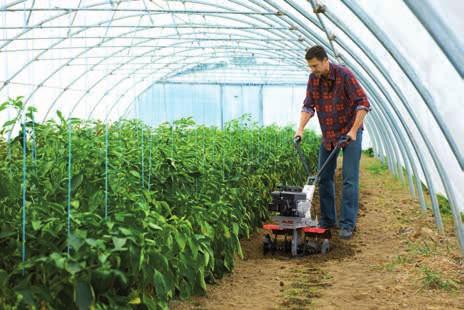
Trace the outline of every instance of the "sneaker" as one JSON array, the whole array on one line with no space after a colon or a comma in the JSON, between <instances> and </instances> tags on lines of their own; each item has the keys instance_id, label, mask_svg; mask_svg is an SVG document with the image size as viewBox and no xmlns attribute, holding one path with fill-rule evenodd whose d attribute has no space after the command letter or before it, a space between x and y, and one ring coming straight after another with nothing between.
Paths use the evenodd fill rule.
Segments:
<instances>
[{"instance_id":1,"label":"sneaker","mask_svg":"<svg viewBox=\"0 0 464 310\"><path fill-rule=\"evenodd\" d=\"M353 235L353 231L345 228L342 228L339 233L340 238L343 239L351 239L352 235Z\"/></svg>"}]
</instances>

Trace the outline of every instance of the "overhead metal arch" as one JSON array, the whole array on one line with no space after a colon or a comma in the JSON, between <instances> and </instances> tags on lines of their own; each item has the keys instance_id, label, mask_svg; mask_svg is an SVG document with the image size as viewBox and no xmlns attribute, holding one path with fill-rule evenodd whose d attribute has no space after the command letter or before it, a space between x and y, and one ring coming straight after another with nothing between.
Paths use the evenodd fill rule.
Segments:
<instances>
[{"instance_id":1,"label":"overhead metal arch","mask_svg":"<svg viewBox=\"0 0 464 310\"><path fill-rule=\"evenodd\" d=\"M136 47L140 44L142 44L147 41L141 41L134 45L125 47L113 53L102 59L96 64L91 66L80 75L69 83L57 97L49 108L46 114L44 120L47 117L50 111L54 106L59 98L73 85L96 67L101 64L103 64L106 60L110 59L114 56L125 51L130 48ZM103 76L99 81L108 76L112 74L120 68L129 64L133 61L153 52L161 50L164 48L168 49L175 46L194 42L194 40L189 41L180 43L177 42L159 49L156 48L145 52L141 55L136 55L129 59L128 61L122 62L116 66L112 70L108 70L109 74ZM278 50L274 50L276 51L271 51L275 54L283 56L288 54L284 54ZM204 47L194 47L185 50L189 51L201 49L204 49ZM263 46L263 50L265 46L258 42L253 44L259 46ZM263 55L267 53L261 52L259 53L254 53L257 55ZM97 85L93 85L87 90L87 94L90 89L91 89ZM157 63L153 61L152 65L157 65ZM138 68L147 68L143 65ZM296 66L299 64L295 61L294 65ZM211 49L215 49L217 47L211 47ZM288 63L290 64L293 62L289 61ZM159 60L164 59L162 58L158 58ZM178 54L182 52L183 51L179 51ZM252 46L247 48L253 48ZM175 65L175 62L171 63Z\"/></svg>"},{"instance_id":2,"label":"overhead metal arch","mask_svg":"<svg viewBox=\"0 0 464 310\"><path fill-rule=\"evenodd\" d=\"M327 51L328 50L330 49L323 40L324 39L319 38L317 34L312 31L311 29L307 29L306 25L299 23L301 22L296 22L303 28L299 30L302 31L304 29L307 34L306 38L309 42L310 43L314 42L322 45L326 47ZM282 22L287 23L290 27L295 28L294 23L293 25L292 20L288 20L284 21L283 19L285 16L289 16L290 14L271 1L267 1L267 4L277 8L277 12L278 11L285 13L281 16L278 17L282 19ZM108 112L109 115L113 109L115 105L124 97L126 93L123 93L113 105ZM330 55L334 58L335 58L335 55ZM319 27L316 23L315 26ZM143 78L138 81L145 79ZM294 21L297 19L293 19Z\"/></svg>"},{"instance_id":3,"label":"overhead metal arch","mask_svg":"<svg viewBox=\"0 0 464 310\"><path fill-rule=\"evenodd\" d=\"M104 96L101 98L103 99L109 92L106 92ZM101 100L99 100L98 102L97 100L97 104L98 106L99 102L101 102ZM294 28L294 26L292 25L289 26L292 28ZM131 75L127 75L126 78L130 76ZM146 78L143 78L140 80L144 80ZM324 44L322 43L324 42L320 41L321 44ZM304 45L302 48L306 48ZM95 110L95 106L94 109L92 110ZM120 100L116 101L119 102L119 101ZM115 87L111 88L112 89ZM310 42L312 42L311 40ZM122 97L124 97L123 95Z\"/></svg>"},{"instance_id":4,"label":"overhead metal arch","mask_svg":"<svg viewBox=\"0 0 464 310\"><path fill-rule=\"evenodd\" d=\"M365 121L365 125L372 141L373 147L372 147L374 155L374 157L378 158L382 161L380 162L385 165L385 157L386 151L383 144L383 140L381 140L378 136L378 129L376 128L376 124L370 118L366 118Z\"/></svg>"},{"instance_id":5,"label":"overhead metal arch","mask_svg":"<svg viewBox=\"0 0 464 310\"><path fill-rule=\"evenodd\" d=\"M425 0L420 2L416 1L406 0L404 2L424 27L427 30L443 52L448 58L462 79L464 76L464 46L459 44L459 39L455 37L455 32L444 24L441 18L437 16L436 11L432 8L429 0Z\"/></svg>"},{"instance_id":6,"label":"overhead metal arch","mask_svg":"<svg viewBox=\"0 0 464 310\"><path fill-rule=\"evenodd\" d=\"M102 101L112 90L116 88L119 83L124 80L130 78L131 75L139 69L143 68L143 66L142 66L123 77L117 82L113 84L115 85L109 89L96 103L88 117L90 119L92 115L95 110ZM118 98L108 112L108 116L112 111L113 109L123 97L127 94L127 90L125 90L120 98ZM133 87L137 84L146 79L146 75L147 76L151 74L149 73L129 86L129 89ZM206 55L203 57L207 58L210 56ZM79 102L78 100L77 105ZM95 84L94 87L96 86Z\"/></svg>"},{"instance_id":7,"label":"overhead metal arch","mask_svg":"<svg viewBox=\"0 0 464 310\"><path fill-rule=\"evenodd\" d=\"M12 6L19 4L23 2L25 2L28 0L17 0L15 1L10 2L12 3L7 4L0 8L0 10L4 10L7 9Z\"/></svg>"},{"instance_id":8,"label":"overhead metal arch","mask_svg":"<svg viewBox=\"0 0 464 310\"><path fill-rule=\"evenodd\" d=\"M29 100L42 85L58 72L68 65L75 59L80 57L97 46L101 46L104 41L103 41L95 45L91 46L78 54L78 55L64 63L38 84L34 90L28 96L25 101L25 105L27 105ZM27 63L27 64L11 77L8 79L10 80L12 79L25 69L29 65L37 59L47 51L51 48L43 51L31 61ZM237 21L242 23L246 23L245 21L234 19L236 18L231 18L220 16L220 17L228 19ZM63 42L65 40L61 40L50 45L54 47ZM80 33L89 28L84 29L76 32L71 35L70 34L70 38L76 34ZM131 16L127 16L121 17L114 20L121 20L119 19L134 17L132 14ZM104 21L97 24L104 24L113 20L114 19ZM136 16L145 16L145 14L140 14ZM249 25L258 26L254 24L250 23ZM6 86L6 84L3 85ZM213 6L215 5L210 5ZM276 29L271 29L274 30Z\"/></svg>"},{"instance_id":9,"label":"overhead metal arch","mask_svg":"<svg viewBox=\"0 0 464 310\"><path fill-rule=\"evenodd\" d=\"M105 121L107 121L114 108L118 105L121 100L121 99L125 97L127 93L127 91L126 91L122 93L122 94L114 103L110 108L108 111L108 115L106 116ZM137 84L146 79L146 77L143 77L135 82L130 86L128 87L129 89L133 87ZM92 117L91 116L91 114L89 114L88 118ZM152 85L157 83L158 82L153 82ZM112 89L116 87L116 83L115 85ZM129 103L130 106L133 103ZM129 107L126 109L127 110Z\"/></svg>"},{"instance_id":10,"label":"overhead metal arch","mask_svg":"<svg viewBox=\"0 0 464 310\"><path fill-rule=\"evenodd\" d=\"M65 12L67 13L63 13L52 16L38 23L28 27L22 27L23 31L19 33L15 36L9 40L7 40L4 44L0 46L0 50L4 49L7 46L12 42L29 32L36 29L41 29L41 26L46 23L50 22L58 18L68 15L69 13ZM108 3L107 1L104 1L97 3L87 6L82 7L82 8L98 6L103 5L107 5ZM0 11L8 11L7 8L2 8ZM18 3L26 2L28 0L24 0L22 1L18 1ZM121 0L122 2L127 1L131 1L129 0Z\"/></svg>"},{"instance_id":11,"label":"overhead metal arch","mask_svg":"<svg viewBox=\"0 0 464 310\"><path fill-rule=\"evenodd\" d=\"M301 27L300 32L306 32L306 38L310 43L314 42L321 45L326 47L332 57L335 58L334 54L330 53L330 48L320 37L304 24L300 22L295 18L290 18L290 20L284 20L285 17L292 17L292 15L284 10L273 2L269 0L267 4L277 9L277 11L283 12L283 16L279 16L282 20L282 22L287 23L291 28L296 28L292 22L293 21L297 23ZM108 112L109 115L115 107L125 95L126 93L124 92L113 105ZM316 27L321 28L318 24L310 20ZM145 80L143 78L137 81Z\"/></svg>"},{"instance_id":12,"label":"overhead metal arch","mask_svg":"<svg viewBox=\"0 0 464 310\"><path fill-rule=\"evenodd\" d=\"M69 60L62 65L46 78L39 83L36 87L26 99L24 104L27 105L28 101L40 87L53 76L62 69L75 59L77 59L88 51L92 49L91 47L83 51L73 58ZM45 50L37 56L31 61L29 62L15 74L7 80L12 79L21 72L29 65L37 59L47 51L50 50L50 47L54 47L61 43L65 40L61 40L54 43L46 50ZM133 15L121 17L116 19L111 18L110 20L105 20L96 24L105 24L112 21L117 20L139 16L146 16L146 14L136 14L138 15ZM90 28L90 26L80 30L70 35L70 39L75 35L80 33ZM244 21L233 18L229 18L229 19L244 23ZM57 18L61 17L64 15L59 15L54 17ZM95 46L100 46L104 41L103 41ZM208 5L215 7L214 3ZM54 20L52 19L48 19L47 21ZM41 25L45 22L41 22L40 25ZM252 24L256 27L258 25ZM6 86L7 82L3 85ZM87 7L83 7L84 9Z\"/></svg>"},{"instance_id":13,"label":"overhead metal arch","mask_svg":"<svg viewBox=\"0 0 464 310\"><path fill-rule=\"evenodd\" d=\"M317 34L312 31L311 29L307 29L306 25L302 24L299 22L294 17L293 19L284 21L283 18L286 16L291 16L290 14L277 5L272 1L267 1L267 4L277 9L277 11L285 13L283 15L278 17L282 19L282 22L287 23L290 27L295 28L296 28L292 22L293 21L295 21L303 28L299 31L305 30L309 36L305 38L309 39L309 42L315 42L324 46L328 49L330 48L324 43L323 39L319 38ZM111 112L116 104L125 96L124 92L118 99L112 107L108 113L112 113ZM320 28L320 26L315 23L311 20L316 27ZM335 59L335 55L331 55L334 57ZM143 80L142 78L138 81Z\"/></svg>"},{"instance_id":14,"label":"overhead metal arch","mask_svg":"<svg viewBox=\"0 0 464 310\"><path fill-rule=\"evenodd\" d=\"M139 70L147 68L145 65L142 65L137 68L121 78L117 83L105 93L103 97L99 99L94 107L93 111L105 96L110 92L122 81L129 78L133 74ZM82 99L89 93L89 91L95 87L107 77L113 73L109 72L105 75L104 75L92 85L90 86L85 94L77 100L76 104L72 110L74 110ZM124 63L120 65L121 67L127 65L131 61L135 60L141 57L143 57L140 55L133 57L129 62ZM179 51L178 54L198 49L199 48L194 47L192 48L188 48L183 51ZM264 52L255 53L261 55L266 55L270 56L268 53L263 51ZM198 56L206 59L210 56L207 53L202 56ZM171 71L172 72L176 70L182 69L188 66L181 66L181 68L178 68ZM158 58L159 60L163 59L168 56ZM150 53L153 51L148 51L143 54ZM272 53L277 54L274 50ZM295 67L299 64L295 63ZM52 106L47 113L51 110ZM160 70L157 67L156 70Z\"/></svg>"},{"instance_id":15,"label":"overhead metal arch","mask_svg":"<svg viewBox=\"0 0 464 310\"><path fill-rule=\"evenodd\" d=\"M85 31L92 28L92 25L87 26L71 34L65 38L52 43L48 48L44 50L27 63L15 73L10 77L7 80L0 88L0 91L13 79L33 62L44 54L58 45L69 39L72 39L72 37ZM33 26L19 34L12 39L6 42L1 46L0 45L0 50L4 48L15 39L26 33L32 29L36 29L41 27L45 23L50 22L57 18L63 17L70 13L69 11L68 13L62 14L52 17ZM129 18L140 17L146 16L146 14L135 14L133 15L126 16L115 18L117 19L112 18L108 20L101 21L93 25L93 26L106 24L113 22L117 20L121 20ZM216 16L213 14L209 14L205 13L204 15L213 16L229 20L233 20L240 23L247 23L246 21L231 17L221 16ZM90 48L83 51L73 58L74 59L80 57L93 48ZM100 46L103 43L111 40L104 40L97 44L92 47ZM249 22L249 26L259 27L259 25ZM59 67L57 71L61 70L67 64L66 62L63 66ZM220 25L214 25L214 27L220 27ZM214 4L210 4L210 6L214 7ZM99 5L100 4L96 4L91 7ZM38 85L44 84L44 81ZM167 26L173 26L172 24ZM88 7L83 7L84 9ZM56 73L54 71L53 75ZM26 102L27 105L27 99Z\"/></svg>"},{"instance_id":16,"label":"overhead metal arch","mask_svg":"<svg viewBox=\"0 0 464 310\"><path fill-rule=\"evenodd\" d=\"M72 35L68 36L57 42L59 44L66 40L71 39L75 36L75 34L92 28L93 27L111 23L115 21L118 21L130 18L144 17L148 14L134 14L132 15L128 15L121 17L116 18L112 18L108 20L104 20L92 25L87 25L77 28L84 28L80 31L76 32ZM0 46L0 49L4 49L8 44L17 39L28 32L32 30L39 29L44 29L43 24L53 21L58 18L60 18L72 13L74 12L68 12L63 14L59 14L43 21L39 23L27 28L23 31L10 40L7 40L4 44ZM260 25L255 24L242 20L238 18L225 16L217 16L212 13L204 13L201 15L213 16L230 20L233 20L240 23L247 23L253 26L253 29L246 29L249 30L260 30ZM180 28L184 27L193 28L192 24L169 24L165 25L159 25L154 28L172 27L170 28ZM214 29L224 28L225 29L234 29L234 27L229 25L213 24L203 24L199 26L206 27L210 26ZM87 8L101 5L102 4L109 4L106 2L102 2L96 4L81 8L81 10L85 10ZM213 3L209 3L208 6L215 7L226 7L222 6L219 6ZM284 30L288 31L293 29L284 29L272 28L272 30ZM123 2L127 2L130 0L123 0L118 2L119 4ZM124 27L130 28L135 26L129 25ZM63 26L66 28L70 28L70 26ZM53 44L49 47L57 46ZM260 20L258 19L254 18L254 20ZM112 27L118 27L113 25ZM22 26L21 29L25 29ZM111 9L107 11L112 11Z\"/></svg>"},{"instance_id":17,"label":"overhead metal arch","mask_svg":"<svg viewBox=\"0 0 464 310\"><path fill-rule=\"evenodd\" d=\"M83 51L80 52L77 57L72 58L60 66L37 85L36 89L34 89L25 101L26 105L28 101L33 95L37 90L39 88L48 80L58 72L61 70L74 60L96 47L97 47L101 46L103 42L101 42L97 44L89 47ZM191 43L194 41L189 41L191 42L183 42L186 43ZM20 73L18 71L18 73L13 76L15 76ZM174 43L177 44L182 44L180 43ZM212 47L210 48L214 48L216 47ZM22 71L25 67L21 70ZM127 47L130 48L130 46Z\"/></svg>"}]
</instances>

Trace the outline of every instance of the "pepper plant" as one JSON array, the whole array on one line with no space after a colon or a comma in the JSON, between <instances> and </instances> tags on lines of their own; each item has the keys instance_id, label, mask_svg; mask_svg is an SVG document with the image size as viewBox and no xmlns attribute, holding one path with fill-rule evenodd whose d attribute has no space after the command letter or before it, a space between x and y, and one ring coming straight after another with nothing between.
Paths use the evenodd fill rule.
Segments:
<instances>
[{"instance_id":1,"label":"pepper plant","mask_svg":"<svg viewBox=\"0 0 464 310\"><path fill-rule=\"evenodd\" d=\"M35 309L166 309L171 298L187 298L193 294L205 294L207 283L212 283L234 268L234 258L242 256L239 239L247 238L268 219L267 205L270 201L270 192L279 184L302 185L306 177L292 145L293 128L272 126L262 127L245 117L229 122L222 129L200 125L187 118L153 128L137 120L123 120L108 124L77 119L65 119L59 111L57 119L38 124L33 122L34 108L29 109L19 132L13 139L5 140L5 134L11 132L23 110L22 98L6 101L0 109L12 108L16 118L3 124L0 142L0 304L6 309L24 308ZM311 167L314 171L319 138L309 131L304 138L303 145Z\"/></svg>"}]
</instances>

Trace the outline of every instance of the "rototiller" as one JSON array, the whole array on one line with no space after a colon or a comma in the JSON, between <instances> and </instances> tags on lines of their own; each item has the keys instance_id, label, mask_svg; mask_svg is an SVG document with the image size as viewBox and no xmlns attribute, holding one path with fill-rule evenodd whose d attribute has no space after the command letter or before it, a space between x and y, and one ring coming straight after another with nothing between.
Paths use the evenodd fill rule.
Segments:
<instances>
[{"instance_id":1,"label":"rototiller","mask_svg":"<svg viewBox=\"0 0 464 310\"><path fill-rule=\"evenodd\" d=\"M272 218L273 224L267 224L263 225L263 229L272 231L273 239L269 233L264 236L263 245L263 254L274 253L278 251L291 252L292 256L321 253L326 254L329 250L329 240L331 237L331 230L319 226L318 220L313 211L312 202L316 187L321 173L325 168L327 164L335 155L342 144L351 140L349 136L344 136L339 140L327 159L321 167L315 176L311 176L308 165L301 148L301 137L297 136L294 140L294 145L301 160L306 173L308 176L306 183L303 188L296 186L280 186L277 191L271 192L272 201L269 205L268 210L275 215ZM283 240L278 239L279 236L283 236Z\"/></svg>"}]
</instances>

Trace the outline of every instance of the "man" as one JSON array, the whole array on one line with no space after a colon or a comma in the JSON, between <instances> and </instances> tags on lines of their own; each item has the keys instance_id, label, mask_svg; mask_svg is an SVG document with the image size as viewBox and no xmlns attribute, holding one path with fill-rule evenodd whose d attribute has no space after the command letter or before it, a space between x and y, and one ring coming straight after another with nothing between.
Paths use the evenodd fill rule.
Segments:
<instances>
[{"instance_id":1,"label":"man","mask_svg":"<svg viewBox=\"0 0 464 310\"><path fill-rule=\"evenodd\" d=\"M344 239L350 239L356 226L356 220L358 212L359 178L359 165L361 154L361 147L364 117L371 108L365 93L351 71L346 67L329 62L327 55L323 47L315 46L308 50L305 57L312 72L308 80L306 96L301 113L299 126L295 136L303 136L304 128L313 115L317 113L322 133L322 141L319 152L319 169L326 160L339 139L344 136L351 138L350 142L342 144L343 154L343 190L341 210L340 229L340 237ZM338 152L327 165L320 177L319 190L321 215L320 226L327 228L335 227L336 223L335 195L334 176L337 162Z\"/></svg>"}]
</instances>

